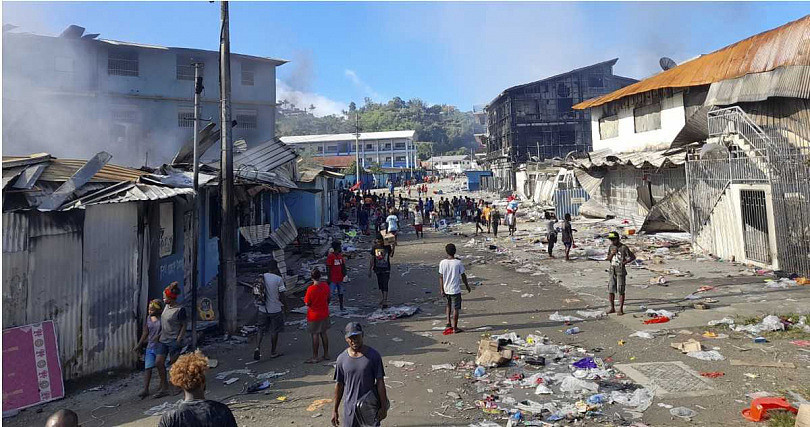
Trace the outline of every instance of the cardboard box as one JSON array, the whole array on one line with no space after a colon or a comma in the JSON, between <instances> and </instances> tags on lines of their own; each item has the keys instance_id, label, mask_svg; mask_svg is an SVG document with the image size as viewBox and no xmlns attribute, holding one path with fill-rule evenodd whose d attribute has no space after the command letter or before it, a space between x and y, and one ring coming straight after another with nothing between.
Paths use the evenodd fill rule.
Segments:
<instances>
[{"instance_id":1,"label":"cardboard box","mask_svg":"<svg viewBox=\"0 0 810 427\"><path fill-rule=\"evenodd\" d=\"M383 238L383 241L384 245L395 245L396 243L395 237L394 235L384 231L384 232L381 233Z\"/></svg>"},{"instance_id":2,"label":"cardboard box","mask_svg":"<svg viewBox=\"0 0 810 427\"><path fill-rule=\"evenodd\" d=\"M510 361L513 356L512 350L506 349L499 351L498 343L496 341L486 340L481 340L479 343L479 347L476 359L476 364L488 367L502 365Z\"/></svg>"}]
</instances>

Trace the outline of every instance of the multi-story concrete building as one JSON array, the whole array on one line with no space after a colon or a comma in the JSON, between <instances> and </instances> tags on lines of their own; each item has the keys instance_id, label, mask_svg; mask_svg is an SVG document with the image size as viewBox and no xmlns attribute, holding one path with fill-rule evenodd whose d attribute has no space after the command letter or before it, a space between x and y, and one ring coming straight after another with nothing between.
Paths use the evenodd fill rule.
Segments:
<instances>
[{"instance_id":1,"label":"multi-story concrete building","mask_svg":"<svg viewBox=\"0 0 810 427\"><path fill-rule=\"evenodd\" d=\"M362 167L369 167L375 164L387 168L411 168L418 167L415 163L417 151L413 141L415 130L405 130L403 131L373 132L361 132L359 136L360 154L360 162ZM299 152L307 151L309 155L317 157L330 157L345 160L347 165L356 157L356 136L352 132L344 134L332 134L293 136L280 137L281 141L291 146Z\"/></svg>"},{"instance_id":2,"label":"multi-story concrete building","mask_svg":"<svg viewBox=\"0 0 810 427\"><path fill-rule=\"evenodd\" d=\"M82 36L83 28L71 26L58 37L3 31L3 155L47 152L59 157L89 158L101 150L111 153L116 164L132 166L157 165L170 161L181 145L192 137L193 120L194 62L203 63L202 118L219 123L219 68L218 51L156 46L100 39L92 34ZM231 54L232 96L232 119L236 121L233 140L244 139L249 147L273 138L275 133L276 67L287 62L279 59ZM205 158L216 157L219 149L215 146Z\"/></svg>"},{"instance_id":3,"label":"multi-story concrete building","mask_svg":"<svg viewBox=\"0 0 810 427\"><path fill-rule=\"evenodd\" d=\"M506 89L485 107L487 130L485 137L487 148L487 160L493 169L498 187L514 189L513 167L534 157L540 160L565 156L571 151L588 152L591 148L591 126L589 112L571 109L575 103L606 94L635 82L634 79L613 75L613 67L619 59L612 59L533 82Z\"/></svg>"},{"instance_id":4,"label":"multi-story concrete building","mask_svg":"<svg viewBox=\"0 0 810 427\"><path fill-rule=\"evenodd\" d=\"M477 168L477 164L471 160L469 155L450 155L446 156L434 156L427 160L429 167L438 172L441 173L459 174L465 171Z\"/></svg>"}]
</instances>

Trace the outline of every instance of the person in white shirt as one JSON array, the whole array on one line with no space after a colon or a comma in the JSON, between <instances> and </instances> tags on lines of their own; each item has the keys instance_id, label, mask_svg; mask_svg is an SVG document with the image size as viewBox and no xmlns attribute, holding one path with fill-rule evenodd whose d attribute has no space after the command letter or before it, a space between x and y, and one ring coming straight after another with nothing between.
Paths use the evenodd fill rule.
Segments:
<instances>
[{"instance_id":1,"label":"person in white shirt","mask_svg":"<svg viewBox=\"0 0 810 427\"><path fill-rule=\"evenodd\" d=\"M264 304L258 306L258 323L257 346L254 352L254 360L260 360L261 356L261 346L264 333L269 332L271 336L271 352L269 358L278 358L281 354L277 352L279 334L284 330L284 313L289 311L284 293L286 288L282 278L279 275L267 272L263 274L263 280L265 291L265 295Z\"/></svg>"},{"instance_id":2,"label":"person in white shirt","mask_svg":"<svg viewBox=\"0 0 810 427\"><path fill-rule=\"evenodd\" d=\"M446 245L445 249L447 254L447 258L442 260L439 265L439 282L442 296L446 298L447 304L446 312L447 320L445 334L464 332L458 326L458 319L462 301L461 294L461 283L463 282L468 292L472 292L465 273L465 268L461 260L455 258L456 250L455 245L451 243Z\"/></svg>"},{"instance_id":3,"label":"person in white shirt","mask_svg":"<svg viewBox=\"0 0 810 427\"><path fill-rule=\"evenodd\" d=\"M424 218L423 220L423 214L420 209L416 209L414 216L414 226L417 238L424 238L423 227Z\"/></svg>"},{"instance_id":4,"label":"person in white shirt","mask_svg":"<svg viewBox=\"0 0 810 427\"><path fill-rule=\"evenodd\" d=\"M387 232L394 235L394 245L391 245L391 254L392 256L396 246L397 239L397 235L399 230L399 219L394 209L389 210L389 216L385 220L387 224Z\"/></svg>"}]
</instances>

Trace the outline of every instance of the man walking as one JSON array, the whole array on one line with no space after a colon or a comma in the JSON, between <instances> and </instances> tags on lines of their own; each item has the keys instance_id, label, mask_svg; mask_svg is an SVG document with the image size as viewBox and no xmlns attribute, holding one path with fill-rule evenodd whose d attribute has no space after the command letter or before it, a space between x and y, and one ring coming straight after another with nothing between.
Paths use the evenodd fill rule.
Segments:
<instances>
[{"instance_id":1,"label":"man walking","mask_svg":"<svg viewBox=\"0 0 810 427\"><path fill-rule=\"evenodd\" d=\"M351 322L346 325L344 334L348 348L337 357L335 369L335 392L332 425L336 427L340 425L340 419L339 410L341 401L344 401L343 422L343 427L379 426L381 421L387 417L387 412L390 406L384 380L385 373L381 356L376 350L364 344L364 336L362 326L355 322Z\"/></svg>"},{"instance_id":2,"label":"man walking","mask_svg":"<svg viewBox=\"0 0 810 427\"><path fill-rule=\"evenodd\" d=\"M261 359L261 346L264 334L269 332L271 339L271 352L269 356L272 359L280 356L281 354L277 352L279 335L284 329L284 313L289 311L285 296L286 287L281 276L272 272L264 273L262 278L264 287L264 303L258 306L258 324L257 343L253 358L257 361Z\"/></svg>"},{"instance_id":3,"label":"man walking","mask_svg":"<svg viewBox=\"0 0 810 427\"><path fill-rule=\"evenodd\" d=\"M447 304L446 308L447 320L445 334L464 332L458 328L458 319L462 301L461 294L461 282L463 282L469 294L471 291L465 272L465 268L461 260L455 258L456 248L454 244L450 243L445 246L447 257L440 262L439 267L439 280L441 295L446 298Z\"/></svg>"}]
</instances>

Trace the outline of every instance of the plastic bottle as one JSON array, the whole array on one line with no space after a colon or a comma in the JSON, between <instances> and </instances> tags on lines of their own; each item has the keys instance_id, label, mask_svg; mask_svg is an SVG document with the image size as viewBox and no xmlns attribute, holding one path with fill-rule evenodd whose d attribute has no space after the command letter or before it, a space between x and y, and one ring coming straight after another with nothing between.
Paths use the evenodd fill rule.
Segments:
<instances>
[{"instance_id":1,"label":"plastic bottle","mask_svg":"<svg viewBox=\"0 0 810 427\"><path fill-rule=\"evenodd\" d=\"M578 334L580 331L579 327L574 327L567 329L565 332L566 335L571 335Z\"/></svg>"}]
</instances>

